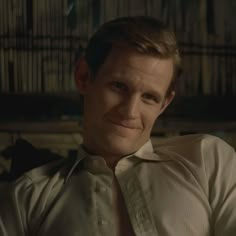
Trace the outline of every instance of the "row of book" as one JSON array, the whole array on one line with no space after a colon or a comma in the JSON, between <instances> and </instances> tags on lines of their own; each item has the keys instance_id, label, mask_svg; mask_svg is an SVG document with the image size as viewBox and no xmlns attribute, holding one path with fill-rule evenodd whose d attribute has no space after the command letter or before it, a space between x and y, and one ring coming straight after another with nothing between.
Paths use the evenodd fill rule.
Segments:
<instances>
[{"instance_id":1,"label":"row of book","mask_svg":"<svg viewBox=\"0 0 236 236\"><path fill-rule=\"evenodd\" d=\"M118 16L141 15L149 15L161 19L176 31L181 32L188 32L194 35L191 42L201 42L205 40L203 35L214 35L222 43L230 38L236 39L235 27L234 23L236 19L235 13L236 7L235 1L209 0L174 0L83 0L1 0L0 15L0 35L8 36L23 35L41 36L46 35L75 35L87 39L91 34L95 30L104 22Z\"/></svg>"},{"instance_id":2,"label":"row of book","mask_svg":"<svg viewBox=\"0 0 236 236\"><path fill-rule=\"evenodd\" d=\"M66 50L16 50L12 49L6 50L0 49L0 92L21 93L53 93L74 91L75 87L74 82L75 52ZM212 95L224 95L231 94L236 95L236 55L218 54L199 54L192 52L190 53L192 54L184 53L183 58L183 63L184 73L177 83L178 93L185 95L195 95L199 94Z\"/></svg>"},{"instance_id":3,"label":"row of book","mask_svg":"<svg viewBox=\"0 0 236 236\"><path fill-rule=\"evenodd\" d=\"M184 54L183 57L183 75L179 79L177 86L177 91L182 95L212 95L236 95L236 56L227 55L211 54L206 55L198 54Z\"/></svg>"},{"instance_id":4,"label":"row of book","mask_svg":"<svg viewBox=\"0 0 236 236\"><path fill-rule=\"evenodd\" d=\"M76 56L76 52L80 45L84 46L93 32L104 22L118 16L139 15L149 15L161 19L176 31L184 57L183 61L185 72L179 82L178 87L181 94L236 94L236 87L235 83L236 77L235 67L236 53L236 33L234 28L236 4L232 1L212 0L136 0L10 0L1 0L0 13L0 92L51 92L70 91L74 89L73 77L74 63Z\"/></svg>"},{"instance_id":5,"label":"row of book","mask_svg":"<svg viewBox=\"0 0 236 236\"><path fill-rule=\"evenodd\" d=\"M9 50L0 50L0 91L8 93L49 93L68 92L74 90L73 70L74 72L74 58L72 58L72 53L65 51L40 51L18 51L11 49Z\"/></svg>"}]
</instances>

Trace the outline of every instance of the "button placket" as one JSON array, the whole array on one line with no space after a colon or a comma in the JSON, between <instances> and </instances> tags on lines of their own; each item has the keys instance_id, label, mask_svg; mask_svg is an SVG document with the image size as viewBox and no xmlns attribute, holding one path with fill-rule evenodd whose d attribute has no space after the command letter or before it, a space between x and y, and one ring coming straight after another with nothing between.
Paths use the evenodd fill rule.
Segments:
<instances>
[{"instance_id":1,"label":"button placket","mask_svg":"<svg viewBox=\"0 0 236 236\"><path fill-rule=\"evenodd\" d=\"M145 195L143 192L142 188L138 179L135 172L130 171L126 173L126 174L119 177L119 181L123 194L124 198L128 199L127 204L127 209L131 216L131 222L134 228L134 230L137 236L150 235L158 235L156 227L152 217L151 211L150 211L147 200L145 199Z\"/></svg>"},{"instance_id":2,"label":"button placket","mask_svg":"<svg viewBox=\"0 0 236 236\"><path fill-rule=\"evenodd\" d=\"M96 198L96 209L97 221L96 219L97 227L97 235L112 235L110 231L111 231L111 229L112 221L111 223L112 218L111 214L112 210L112 201L111 176L103 175L102 175L97 178L96 183L94 187L94 191Z\"/></svg>"},{"instance_id":3,"label":"button placket","mask_svg":"<svg viewBox=\"0 0 236 236\"><path fill-rule=\"evenodd\" d=\"M99 219L98 221L98 225L103 226L105 226L109 223L107 221L103 219Z\"/></svg>"},{"instance_id":4,"label":"button placket","mask_svg":"<svg viewBox=\"0 0 236 236\"><path fill-rule=\"evenodd\" d=\"M96 193L105 193L107 190L107 188L103 186L100 186L96 185L95 190Z\"/></svg>"}]
</instances>

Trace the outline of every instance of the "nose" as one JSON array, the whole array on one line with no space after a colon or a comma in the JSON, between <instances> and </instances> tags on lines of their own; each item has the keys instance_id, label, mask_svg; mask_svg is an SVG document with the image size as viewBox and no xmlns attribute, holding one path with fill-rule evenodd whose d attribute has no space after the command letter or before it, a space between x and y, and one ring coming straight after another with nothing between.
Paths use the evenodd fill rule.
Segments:
<instances>
[{"instance_id":1,"label":"nose","mask_svg":"<svg viewBox=\"0 0 236 236\"><path fill-rule=\"evenodd\" d=\"M135 119L139 116L140 108L140 104L139 97L134 95L132 96L128 96L124 98L119 107L119 112L123 119Z\"/></svg>"}]
</instances>

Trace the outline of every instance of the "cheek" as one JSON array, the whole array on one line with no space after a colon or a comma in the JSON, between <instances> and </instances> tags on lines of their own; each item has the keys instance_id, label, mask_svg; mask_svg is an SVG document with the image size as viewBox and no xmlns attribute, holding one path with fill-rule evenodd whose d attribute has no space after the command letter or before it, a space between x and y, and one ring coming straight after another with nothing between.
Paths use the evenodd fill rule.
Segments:
<instances>
[{"instance_id":1,"label":"cheek","mask_svg":"<svg viewBox=\"0 0 236 236\"><path fill-rule=\"evenodd\" d=\"M106 111L107 112L108 112L114 109L115 110L122 102L122 97L115 93L111 91L103 91L105 92L101 93L100 99L102 104L103 104L104 108Z\"/></svg>"},{"instance_id":2,"label":"cheek","mask_svg":"<svg viewBox=\"0 0 236 236\"><path fill-rule=\"evenodd\" d=\"M95 119L103 116L108 113L112 111L114 107L118 104L118 99L110 93L101 89L102 90L97 90L93 92L90 93L90 96L87 97L87 100L85 100L85 108L86 110L86 107L89 112L89 114L94 116L93 118Z\"/></svg>"},{"instance_id":3,"label":"cheek","mask_svg":"<svg viewBox=\"0 0 236 236\"><path fill-rule=\"evenodd\" d=\"M149 108L144 110L142 115L142 119L144 124L147 129L151 129L153 126L155 122L159 116L161 112L160 108L155 108L151 107Z\"/></svg>"}]
</instances>

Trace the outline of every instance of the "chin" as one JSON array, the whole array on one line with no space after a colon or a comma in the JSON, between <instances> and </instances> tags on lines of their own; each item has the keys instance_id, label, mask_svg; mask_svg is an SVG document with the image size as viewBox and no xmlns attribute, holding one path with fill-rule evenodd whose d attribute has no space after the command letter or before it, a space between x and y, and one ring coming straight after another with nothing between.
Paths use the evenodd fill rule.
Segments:
<instances>
[{"instance_id":1,"label":"chin","mask_svg":"<svg viewBox=\"0 0 236 236\"><path fill-rule=\"evenodd\" d=\"M139 145L138 144L137 140L131 140L128 138L126 138L117 136L115 137L111 137L108 141L107 146L106 144L105 148L109 147L110 151L110 153L113 153L114 155L125 156L133 153L137 151L143 144Z\"/></svg>"}]
</instances>

